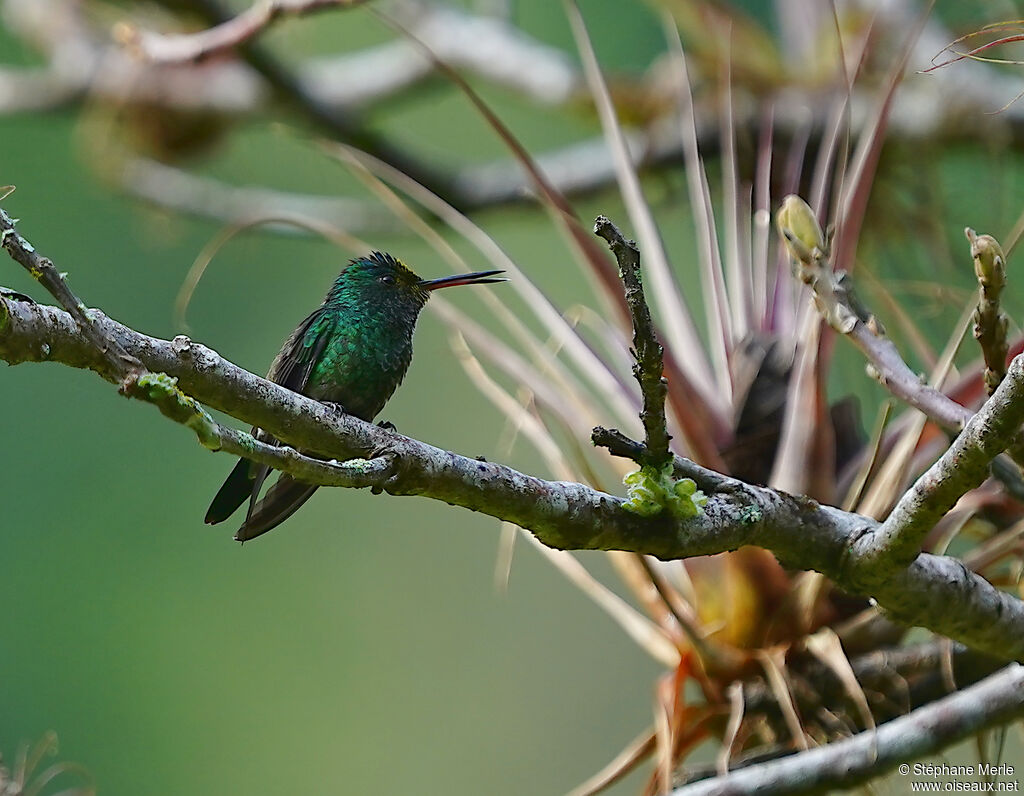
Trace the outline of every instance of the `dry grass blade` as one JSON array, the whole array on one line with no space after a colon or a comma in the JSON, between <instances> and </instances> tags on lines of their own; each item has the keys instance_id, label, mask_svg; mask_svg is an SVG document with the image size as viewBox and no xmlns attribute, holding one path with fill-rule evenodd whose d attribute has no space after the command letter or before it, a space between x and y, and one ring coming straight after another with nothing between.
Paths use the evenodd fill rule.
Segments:
<instances>
[{"instance_id":1,"label":"dry grass blade","mask_svg":"<svg viewBox=\"0 0 1024 796\"><path fill-rule=\"evenodd\" d=\"M457 357L461 357L461 347L468 341L486 356L488 360L520 382L520 396L516 400L487 376L485 395L491 398L502 411L513 402L519 409L518 413L505 413L511 425L507 446L509 455L516 435L523 430L521 423L525 416L533 417L554 443L554 435L537 414L528 409L544 409L548 414L548 419L555 422L564 439L564 447L559 447L564 462L571 458L575 465L569 467L571 478L576 481L584 478L597 489L604 489L602 482L589 458L594 448L580 446L578 440L586 438L591 426L580 422L588 413L585 407L578 412L572 411L546 381L507 347L487 335L483 329L460 314L442 299L437 299L442 315L449 314L452 332L459 340L452 345ZM473 367L466 370L471 379L475 380L482 372ZM502 396L500 400L493 400L498 391ZM479 338L474 339L474 332L479 332ZM546 449L537 449L543 455ZM475 366L480 364L472 357Z\"/></svg>"},{"instance_id":2,"label":"dry grass blade","mask_svg":"<svg viewBox=\"0 0 1024 796\"><path fill-rule=\"evenodd\" d=\"M855 705L865 728L875 729L875 721L863 689L858 681L840 640L834 631L827 627L806 638L805 646L811 653L834 673L843 685L845 691Z\"/></svg>"},{"instance_id":3,"label":"dry grass blade","mask_svg":"<svg viewBox=\"0 0 1024 796\"><path fill-rule=\"evenodd\" d=\"M813 475L817 471L813 465L814 450L820 434L824 432L827 413L824 409L820 374L818 368L822 329L821 319L816 312L808 312L805 307L796 363L789 381L782 428L769 483L772 487L796 494L807 494L814 491ZM819 499L828 500L831 496L815 495Z\"/></svg>"},{"instance_id":4,"label":"dry grass blade","mask_svg":"<svg viewBox=\"0 0 1024 796\"><path fill-rule=\"evenodd\" d=\"M353 254L371 251L373 247L360 239L336 227L316 219L294 215L276 214L255 218L229 226L223 230L204 246L196 258L182 282L175 300L174 311L175 326L187 331L186 313L197 287L212 260L229 241L244 231L266 225L288 225L306 229L318 235Z\"/></svg>"},{"instance_id":5,"label":"dry grass blade","mask_svg":"<svg viewBox=\"0 0 1024 796\"><path fill-rule=\"evenodd\" d=\"M705 171L698 149L695 115L685 56L677 27L668 13L663 18L671 54L675 65L682 116L681 120L684 157L689 196L698 239L702 278L701 283L708 320L709 336L718 387L730 405L732 393L728 357L732 342L732 332L729 318L728 303L715 229L714 212L709 193Z\"/></svg>"},{"instance_id":6,"label":"dry grass blade","mask_svg":"<svg viewBox=\"0 0 1024 796\"><path fill-rule=\"evenodd\" d=\"M763 329L770 326L770 297L773 292L769 277L769 243L771 224L771 184L772 162L773 116L770 109L765 112L758 138L754 186L753 225L751 246L752 256L753 305L757 314L755 319Z\"/></svg>"},{"instance_id":7,"label":"dry grass blade","mask_svg":"<svg viewBox=\"0 0 1024 796\"><path fill-rule=\"evenodd\" d=\"M640 763L650 755L655 747L656 737L654 728L650 728L639 735L632 741L602 769L568 793L567 796L593 796L609 787L631 772Z\"/></svg>"},{"instance_id":8,"label":"dry grass blade","mask_svg":"<svg viewBox=\"0 0 1024 796\"><path fill-rule=\"evenodd\" d=\"M656 563L643 556L636 555L635 559L641 566L646 579L650 582L664 606L697 651L705 646L703 637L697 626L698 618L695 609L670 582L664 576Z\"/></svg>"},{"instance_id":9,"label":"dry grass blade","mask_svg":"<svg viewBox=\"0 0 1024 796\"><path fill-rule=\"evenodd\" d=\"M58 747L58 740L56 734L52 731L48 731L32 746L23 743L19 748L13 772L13 780L24 785L45 757L56 754Z\"/></svg>"},{"instance_id":10,"label":"dry grass blade","mask_svg":"<svg viewBox=\"0 0 1024 796\"><path fill-rule=\"evenodd\" d=\"M501 524L497 553L495 558L494 579L495 590L502 595L508 592L510 577L517 537L517 527L504 520Z\"/></svg>"},{"instance_id":11,"label":"dry grass blade","mask_svg":"<svg viewBox=\"0 0 1024 796\"><path fill-rule=\"evenodd\" d=\"M714 407L715 384L710 367L704 357L704 350L689 310L679 293L657 225L644 195L609 91L603 76L583 19L575 0L564 0L563 4L581 57L584 73L597 109L614 164L618 183L631 223L636 232L651 279L655 304L663 320L668 346L678 351L686 351L693 355L687 357L687 372L695 386Z\"/></svg>"},{"instance_id":12,"label":"dry grass blade","mask_svg":"<svg viewBox=\"0 0 1024 796\"><path fill-rule=\"evenodd\" d=\"M871 473L877 463L885 429L894 406L894 401L890 399L883 404L880 410L868 444L864 450L863 459L842 503L843 510L850 511L860 503Z\"/></svg>"},{"instance_id":13,"label":"dry grass blade","mask_svg":"<svg viewBox=\"0 0 1024 796\"><path fill-rule=\"evenodd\" d=\"M732 329L731 336L733 343L746 337L754 320L752 263L748 251L746 258L741 253L740 241L741 237L739 188L740 184L736 154L735 127L733 115L730 59L727 54L723 61L722 95L721 100L724 116L720 129L723 172L722 176L724 209L726 284L729 295L728 305L732 311L730 319ZM747 218L751 218L748 208Z\"/></svg>"},{"instance_id":14,"label":"dry grass blade","mask_svg":"<svg viewBox=\"0 0 1024 796\"><path fill-rule=\"evenodd\" d=\"M671 789L674 764L673 748L674 744L673 721L675 701L674 677L666 676L659 680L656 690L654 710L656 743L655 756L655 770L647 790L648 794L668 794Z\"/></svg>"},{"instance_id":15,"label":"dry grass blade","mask_svg":"<svg viewBox=\"0 0 1024 796\"><path fill-rule=\"evenodd\" d=\"M424 53L440 74L452 82L463 94L504 143L528 176L542 205L565 233L597 277L604 291L618 311L624 324L628 324L628 314L615 271L600 248L581 224L568 200L551 184L528 151L481 97L462 77L410 31L392 18L371 7L371 12L385 23L406 37Z\"/></svg>"},{"instance_id":16,"label":"dry grass blade","mask_svg":"<svg viewBox=\"0 0 1024 796\"><path fill-rule=\"evenodd\" d=\"M1004 557L1018 552L1021 545L1021 540L1024 535L1024 521L1019 521L1009 528L994 536L973 549L963 556L964 565L973 571L983 571Z\"/></svg>"},{"instance_id":17,"label":"dry grass blade","mask_svg":"<svg viewBox=\"0 0 1024 796\"><path fill-rule=\"evenodd\" d=\"M526 436L548 464L556 478L564 480L574 479L576 475L563 454L557 442L539 420L518 401L498 385L486 372L480 363L472 353L463 336L457 330L451 337L451 346L464 370L478 390L511 420L515 423L518 430Z\"/></svg>"},{"instance_id":18,"label":"dry grass blade","mask_svg":"<svg viewBox=\"0 0 1024 796\"><path fill-rule=\"evenodd\" d=\"M1022 210L1016 221L1008 234L1004 236L1005 242L1004 247L1004 253L1008 259L1024 234L1024 210ZM3 196L0 196L0 200L2 200Z\"/></svg>"},{"instance_id":19,"label":"dry grass blade","mask_svg":"<svg viewBox=\"0 0 1024 796\"><path fill-rule=\"evenodd\" d=\"M938 555L946 555L949 546L964 528L967 523L976 515L985 499L978 500L978 490L974 492L964 496L951 511L946 514L933 530L933 536L938 532L938 537L929 547L929 552Z\"/></svg>"},{"instance_id":20,"label":"dry grass blade","mask_svg":"<svg viewBox=\"0 0 1024 796\"><path fill-rule=\"evenodd\" d=\"M529 532L521 531L522 536L548 559L565 577L608 614L627 634L635 643L655 660L669 668L677 667L681 656L679 651L662 629L638 612L621 598L597 580L568 552L555 550L544 545Z\"/></svg>"},{"instance_id":21,"label":"dry grass blade","mask_svg":"<svg viewBox=\"0 0 1024 796\"><path fill-rule=\"evenodd\" d=\"M910 466L928 418L919 410L910 410L912 419L902 432L893 449L876 475L864 499L857 508L858 512L881 520L886 516L905 488ZM928 381L935 389L940 389L952 367L955 354L970 326L975 304L969 302L961 317Z\"/></svg>"},{"instance_id":22,"label":"dry grass blade","mask_svg":"<svg viewBox=\"0 0 1024 796\"><path fill-rule=\"evenodd\" d=\"M730 705L729 717L720 748L716 757L716 767L719 776L724 776L728 771L734 745L742 725L745 710L744 687L742 681L736 681L730 685L727 692Z\"/></svg>"},{"instance_id":23,"label":"dry grass blade","mask_svg":"<svg viewBox=\"0 0 1024 796\"><path fill-rule=\"evenodd\" d=\"M852 271L855 263L856 248L884 138L885 131L892 105L914 45L924 27L935 1L930 0L915 27L907 37L889 74L879 102L855 151L850 179L842 196L838 207L833 263L837 270Z\"/></svg>"},{"instance_id":24,"label":"dry grass blade","mask_svg":"<svg viewBox=\"0 0 1024 796\"><path fill-rule=\"evenodd\" d=\"M466 271L470 268L463 258L447 241L410 207L408 203L361 161L357 158L344 156L350 151L342 145L337 145L336 151L350 168L350 172L362 182L398 220L432 247L456 271Z\"/></svg>"},{"instance_id":25,"label":"dry grass blade","mask_svg":"<svg viewBox=\"0 0 1024 796\"><path fill-rule=\"evenodd\" d=\"M774 695L797 748L804 750L809 748L808 737L803 728L799 718L797 710L784 673L783 651L779 649L770 650L764 649L755 653L760 662L765 673L771 690Z\"/></svg>"},{"instance_id":26,"label":"dry grass blade","mask_svg":"<svg viewBox=\"0 0 1024 796\"><path fill-rule=\"evenodd\" d=\"M842 86L842 91L833 108L826 128L829 132L819 152L813 176L810 204L820 218L828 218L825 204L830 181L833 188L833 196L841 196L849 158L850 135L849 112L856 77L866 62L874 23L874 16L860 35L859 49L856 54L856 68L851 72L848 68L843 26L834 0L831 1L831 15L837 48L837 76ZM836 168L832 168L833 163L837 163Z\"/></svg>"},{"instance_id":27,"label":"dry grass blade","mask_svg":"<svg viewBox=\"0 0 1024 796\"><path fill-rule=\"evenodd\" d=\"M923 430L928 421L924 414L915 410L910 410L912 419L903 429L898 439L881 467L872 480L872 484L857 507L857 512L881 520L885 518L906 487L908 471Z\"/></svg>"},{"instance_id":28,"label":"dry grass blade","mask_svg":"<svg viewBox=\"0 0 1024 796\"><path fill-rule=\"evenodd\" d=\"M92 775L85 767L75 763L61 762L49 767L34 779L30 785L20 792L16 796L39 796L52 781L65 774L72 774L89 782L90 784L60 791L52 796L93 796L96 792L96 787L91 783Z\"/></svg>"},{"instance_id":29,"label":"dry grass blade","mask_svg":"<svg viewBox=\"0 0 1024 796\"><path fill-rule=\"evenodd\" d=\"M1020 28L1024 20L1009 20L984 26L980 29L966 34L954 40L932 58L933 66L920 71L926 73L939 69L962 60L967 59L988 63L1020 65L1023 61L1008 59L1000 59L989 57L982 57L977 54L992 48L1006 44L1024 41L1024 34L1018 34L999 38L973 48L965 52L955 49L956 45L968 40L985 34L995 30ZM951 52L953 57L939 63L933 63L944 52Z\"/></svg>"},{"instance_id":30,"label":"dry grass blade","mask_svg":"<svg viewBox=\"0 0 1024 796\"><path fill-rule=\"evenodd\" d=\"M921 316L921 304L916 301L910 305L902 303L895 296L893 290L894 284L890 281L887 289L874 273L864 270L858 276L858 280L863 279L866 288L871 290L872 297L878 301L879 310L878 315L887 319L887 325L893 328L899 328L901 334L906 338L908 346L927 368L934 368L938 361L938 354L914 318ZM920 287L919 296L923 304L930 296L934 302L940 302L947 297L951 300L968 300L971 296L969 291L943 287L927 282L919 284L904 281L903 287ZM914 312L908 311L908 306L914 306Z\"/></svg>"},{"instance_id":31,"label":"dry grass blade","mask_svg":"<svg viewBox=\"0 0 1024 796\"><path fill-rule=\"evenodd\" d=\"M560 421L576 435L586 438L591 428L600 422L593 406L587 401L585 392L561 389L533 367L513 349L470 318L441 296L435 296L432 301L435 311L452 330L460 333L496 367L532 391L542 403L559 417Z\"/></svg>"}]
</instances>

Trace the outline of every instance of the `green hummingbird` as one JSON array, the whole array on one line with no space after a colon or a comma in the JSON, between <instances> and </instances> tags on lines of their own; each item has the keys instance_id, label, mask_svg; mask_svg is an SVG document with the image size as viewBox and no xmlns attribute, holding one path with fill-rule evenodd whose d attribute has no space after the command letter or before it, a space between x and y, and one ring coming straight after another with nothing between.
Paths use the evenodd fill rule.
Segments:
<instances>
[{"instance_id":1,"label":"green hummingbird","mask_svg":"<svg viewBox=\"0 0 1024 796\"><path fill-rule=\"evenodd\" d=\"M268 371L267 379L314 399L337 406L341 411L369 422L374 419L402 381L412 360L412 339L416 321L433 290L452 286L501 282L506 279L493 277L503 271L494 270L423 280L392 255L376 251L351 261L336 279L322 304L301 322L282 347ZM235 466L210 505L204 521L212 525L223 521L249 499L247 516L234 538L243 542L267 532L289 518L318 488L282 473L261 500L258 494L271 469L242 458ZM279 441L256 427L252 432L258 439L276 445Z\"/></svg>"}]
</instances>

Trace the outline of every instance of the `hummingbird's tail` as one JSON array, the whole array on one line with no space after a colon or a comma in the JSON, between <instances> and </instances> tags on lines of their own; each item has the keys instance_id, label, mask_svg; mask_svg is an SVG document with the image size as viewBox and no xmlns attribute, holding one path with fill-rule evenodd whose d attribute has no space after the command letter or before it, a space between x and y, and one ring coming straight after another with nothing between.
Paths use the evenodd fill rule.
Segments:
<instances>
[{"instance_id":1,"label":"hummingbird's tail","mask_svg":"<svg viewBox=\"0 0 1024 796\"><path fill-rule=\"evenodd\" d=\"M298 481L282 473L263 498L251 506L246 519L235 535L235 540L244 542L266 533L276 527L287 519L308 500L318 486Z\"/></svg>"},{"instance_id":2,"label":"hummingbird's tail","mask_svg":"<svg viewBox=\"0 0 1024 796\"><path fill-rule=\"evenodd\" d=\"M210 524L216 524L225 520L246 501L250 499L254 486L257 466L245 458L241 458L231 472L214 498L205 516L205 523Z\"/></svg>"}]
</instances>

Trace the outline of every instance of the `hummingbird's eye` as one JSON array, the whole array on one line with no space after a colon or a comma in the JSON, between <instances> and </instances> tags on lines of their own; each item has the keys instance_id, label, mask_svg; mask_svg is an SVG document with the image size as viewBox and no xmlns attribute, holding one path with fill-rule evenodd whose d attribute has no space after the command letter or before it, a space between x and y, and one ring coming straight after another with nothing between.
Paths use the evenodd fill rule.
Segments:
<instances>
[{"instance_id":1,"label":"hummingbird's eye","mask_svg":"<svg viewBox=\"0 0 1024 796\"><path fill-rule=\"evenodd\" d=\"M379 277L379 281L385 284L390 285L395 284L395 277L391 275L384 275Z\"/></svg>"}]
</instances>

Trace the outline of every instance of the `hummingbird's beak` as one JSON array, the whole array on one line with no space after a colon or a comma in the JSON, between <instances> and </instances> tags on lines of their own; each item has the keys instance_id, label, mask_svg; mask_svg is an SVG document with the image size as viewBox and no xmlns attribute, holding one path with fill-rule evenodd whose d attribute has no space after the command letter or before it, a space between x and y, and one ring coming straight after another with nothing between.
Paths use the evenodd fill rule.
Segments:
<instances>
[{"instance_id":1,"label":"hummingbird's beak","mask_svg":"<svg viewBox=\"0 0 1024 796\"><path fill-rule=\"evenodd\" d=\"M441 288L463 285L495 283L509 281L505 278L491 278L504 272L500 270L491 270L438 278L430 280L421 280L417 283L419 287L429 291Z\"/></svg>"}]
</instances>

